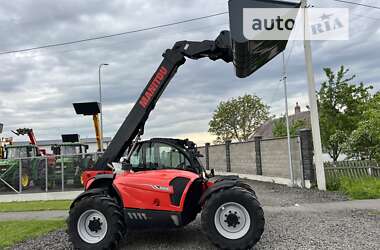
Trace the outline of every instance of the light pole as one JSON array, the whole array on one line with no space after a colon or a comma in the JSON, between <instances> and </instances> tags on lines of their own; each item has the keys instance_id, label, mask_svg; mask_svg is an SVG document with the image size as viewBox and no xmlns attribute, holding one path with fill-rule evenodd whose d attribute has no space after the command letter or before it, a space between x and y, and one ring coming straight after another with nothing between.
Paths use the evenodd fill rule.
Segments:
<instances>
[{"instance_id":1,"label":"light pole","mask_svg":"<svg viewBox=\"0 0 380 250\"><path fill-rule=\"evenodd\" d=\"M106 63L103 63L99 65L99 71L98 69L99 77L99 94L100 112L100 117L101 133L100 140L101 152L105 151L104 150L103 145L103 119L102 102L102 96L101 79L101 70L102 66L107 66L110 64Z\"/></svg>"},{"instance_id":2,"label":"light pole","mask_svg":"<svg viewBox=\"0 0 380 250\"><path fill-rule=\"evenodd\" d=\"M285 59L285 53L283 52L282 51L283 69L283 77L282 79L284 87L285 107L285 115L286 121L287 135L288 151L289 171L291 182L292 188L295 184L295 182L293 172L292 161L291 148L290 129L289 120L288 107L288 103L287 84L287 71Z\"/></svg>"},{"instance_id":3,"label":"light pole","mask_svg":"<svg viewBox=\"0 0 380 250\"><path fill-rule=\"evenodd\" d=\"M308 90L309 98L312 133L313 140L314 154L314 159L316 171L317 183L319 190L326 190L326 185L325 174L323 166L322 149L318 111L316 92L316 86L315 82L313 65L312 60L312 51L311 46L309 26L308 19L308 11L307 0L302 0L301 8L303 8L304 14L304 48L306 65L308 84Z\"/></svg>"}]
</instances>

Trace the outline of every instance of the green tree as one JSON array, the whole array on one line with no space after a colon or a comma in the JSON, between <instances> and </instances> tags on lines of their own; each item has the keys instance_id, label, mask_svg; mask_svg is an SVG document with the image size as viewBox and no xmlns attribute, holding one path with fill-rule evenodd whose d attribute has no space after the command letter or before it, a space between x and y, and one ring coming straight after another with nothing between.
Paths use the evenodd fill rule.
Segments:
<instances>
[{"instance_id":1,"label":"green tree","mask_svg":"<svg viewBox=\"0 0 380 250\"><path fill-rule=\"evenodd\" d=\"M363 115L363 119L358 124L357 129L352 132L347 142L346 147L346 153L352 158L360 159L364 160L375 160L380 163L380 94L379 92L371 99L370 104L366 105L366 110Z\"/></svg>"},{"instance_id":2,"label":"green tree","mask_svg":"<svg viewBox=\"0 0 380 250\"><path fill-rule=\"evenodd\" d=\"M362 82L358 85L352 83L355 77L355 75L348 76L349 70L342 66L336 73L329 68L325 68L324 71L327 77L327 81L323 82L320 90L318 93L318 101L320 117L321 135L322 144L325 152L329 154L334 161L336 161L343 150L347 139L356 128L363 117L363 109L365 109L365 105L370 99L369 89L373 86L365 87Z\"/></svg>"},{"instance_id":3,"label":"green tree","mask_svg":"<svg viewBox=\"0 0 380 250\"><path fill-rule=\"evenodd\" d=\"M214 112L212 120L209 123L209 132L217 136L216 143L222 143L227 140L248 141L250 135L261 125L267 120L269 119L269 106L265 105L260 98L255 95L246 94L246 95L231 99L225 102L221 101Z\"/></svg>"},{"instance_id":4,"label":"green tree","mask_svg":"<svg viewBox=\"0 0 380 250\"><path fill-rule=\"evenodd\" d=\"M283 137L287 136L286 119L285 117L281 117L281 118L275 120L273 126L273 136L276 137ZM306 123L304 120L300 119L292 122L290 122L290 126L289 127L291 136L296 136L299 129L306 128Z\"/></svg>"}]
</instances>

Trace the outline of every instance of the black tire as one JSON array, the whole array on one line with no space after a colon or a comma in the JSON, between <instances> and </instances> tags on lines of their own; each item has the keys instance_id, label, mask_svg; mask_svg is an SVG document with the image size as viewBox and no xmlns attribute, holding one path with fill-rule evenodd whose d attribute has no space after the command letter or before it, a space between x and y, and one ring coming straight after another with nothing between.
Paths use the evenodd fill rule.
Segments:
<instances>
[{"instance_id":1,"label":"black tire","mask_svg":"<svg viewBox=\"0 0 380 250\"><path fill-rule=\"evenodd\" d=\"M75 203L73 208L70 210L69 217L67 221L68 225L68 232L70 240L73 244L75 249L116 249L125 232L125 227L123 217L121 212L121 208L113 198L107 195L96 195L83 198L83 199ZM84 240L83 239L78 231L78 225L81 215L91 210L95 210L101 213L105 217L107 224L105 236L98 243L89 243Z\"/></svg>"},{"instance_id":2,"label":"black tire","mask_svg":"<svg viewBox=\"0 0 380 250\"><path fill-rule=\"evenodd\" d=\"M21 185L22 186L22 190L28 190L31 186L31 181L32 179L30 171L28 168L23 167L21 171L22 171L22 176L27 178L26 182ZM19 175L19 169L17 168L13 175L13 188L14 186L17 190L19 187L20 178Z\"/></svg>"},{"instance_id":3,"label":"black tire","mask_svg":"<svg viewBox=\"0 0 380 250\"><path fill-rule=\"evenodd\" d=\"M250 249L259 241L264 230L265 221L264 217L264 213L259 202L257 200L255 194L241 187L235 187L223 190L222 190L215 193L206 201L201 216L202 229L211 242L220 249L231 250ZM249 225L246 230L248 230L244 235L236 239L230 239L225 237L218 231L215 220L216 215L221 207L226 204L237 204L245 208L247 213L249 214L250 223L243 223ZM227 210L224 216L229 217ZM227 224L227 217L225 221Z\"/></svg>"}]
</instances>

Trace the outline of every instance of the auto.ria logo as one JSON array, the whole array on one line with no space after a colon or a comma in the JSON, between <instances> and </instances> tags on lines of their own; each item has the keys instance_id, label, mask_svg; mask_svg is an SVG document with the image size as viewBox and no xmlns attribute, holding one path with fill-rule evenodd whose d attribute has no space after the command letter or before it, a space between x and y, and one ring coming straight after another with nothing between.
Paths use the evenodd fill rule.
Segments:
<instances>
[{"instance_id":1,"label":"auto.ria logo","mask_svg":"<svg viewBox=\"0 0 380 250\"><path fill-rule=\"evenodd\" d=\"M307 9L307 18L305 18L305 10L292 8L245 8L243 11L243 36L248 40L304 40L305 38L308 40L349 40L349 9L345 8L313 8Z\"/></svg>"}]
</instances>

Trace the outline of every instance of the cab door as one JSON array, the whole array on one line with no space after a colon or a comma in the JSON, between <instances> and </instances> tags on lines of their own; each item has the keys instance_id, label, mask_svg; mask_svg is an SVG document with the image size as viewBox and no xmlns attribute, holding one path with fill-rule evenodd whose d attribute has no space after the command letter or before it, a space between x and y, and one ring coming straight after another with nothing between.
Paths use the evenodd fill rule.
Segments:
<instances>
[{"instance_id":1,"label":"cab door","mask_svg":"<svg viewBox=\"0 0 380 250\"><path fill-rule=\"evenodd\" d=\"M200 178L198 174L188 171L183 171L190 163L186 155L175 147L171 145L159 142L154 142L148 141L137 146L130 158L131 170L133 170L117 176L114 182L119 190L119 193L123 194L123 206L129 208L155 210L182 211L182 197L186 190L194 179Z\"/></svg>"}]
</instances>

